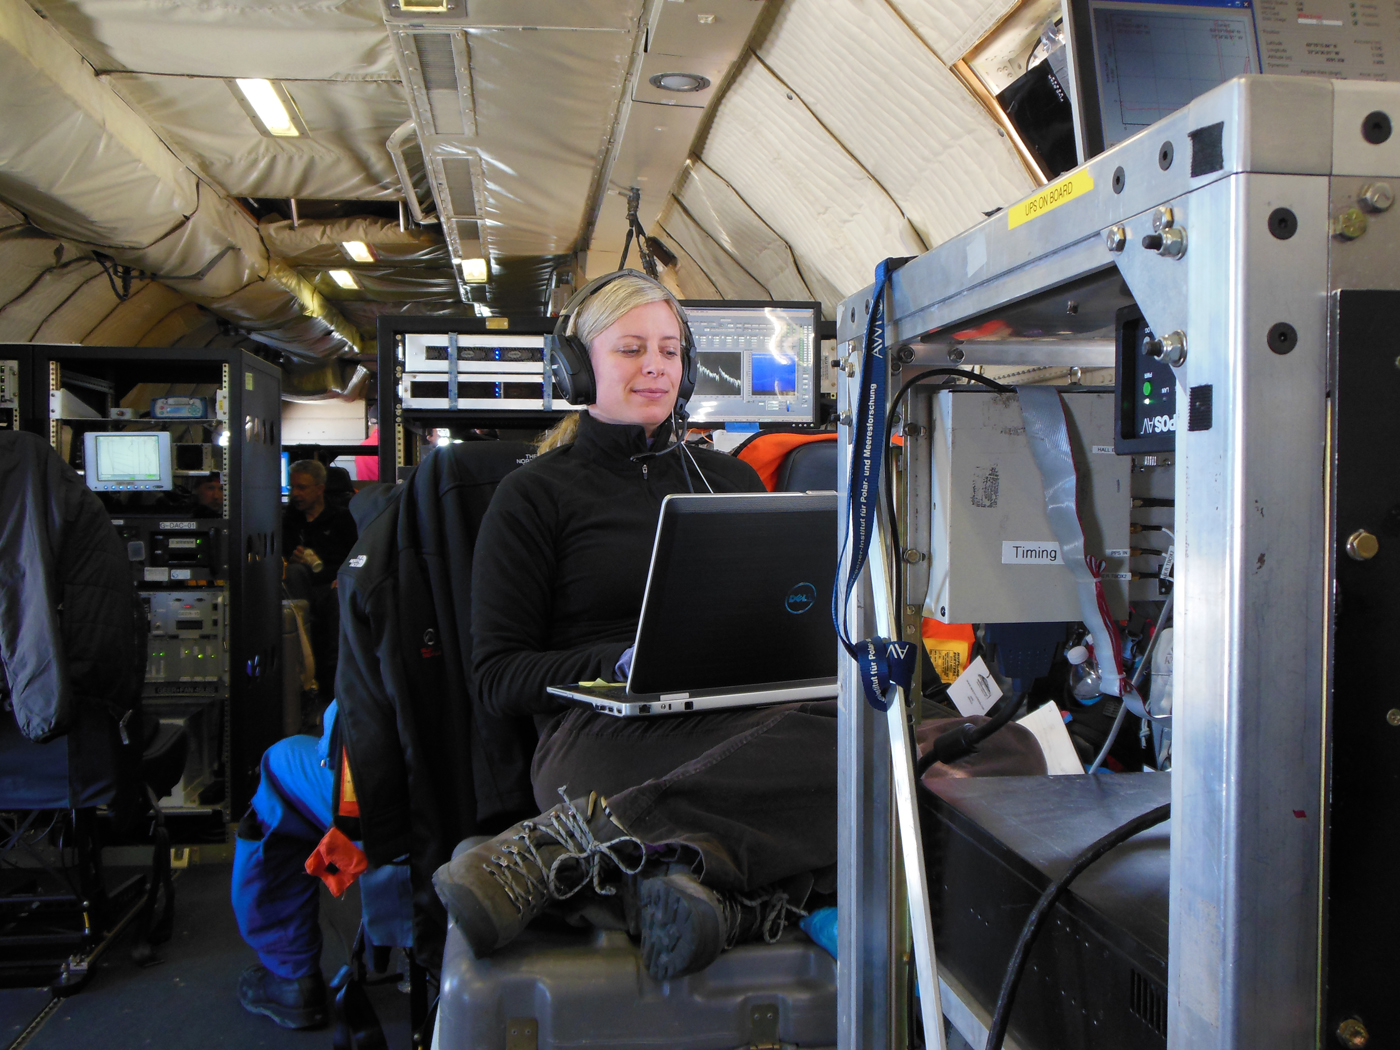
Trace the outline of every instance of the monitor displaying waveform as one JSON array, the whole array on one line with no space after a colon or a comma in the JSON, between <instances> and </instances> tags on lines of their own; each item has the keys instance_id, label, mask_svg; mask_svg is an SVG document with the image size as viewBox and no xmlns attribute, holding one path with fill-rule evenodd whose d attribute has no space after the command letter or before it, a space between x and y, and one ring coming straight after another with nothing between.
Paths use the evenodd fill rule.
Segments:
<instances>
[{"instance_id":1,"label":"monitor displaying waveform","mask_svg":"<svg viewBox=\"0 0 1400 1050\"><path fill-rule=\"evenodd\" d=\"M703 352L698 354L695 396L737 396L742 394L742 352Z\"/></svg>"},{"instance_id":2,"label":"monitor displaying waveform","mask_svg":"<svg viewBox=\"0 0 1400 1050\"><path fill-rule=\"evenodd\" d=\"M750 359L752 392L756 396L794 394L797 390L798 368L797 357L793 354L775 353L754 353Z\"/></svg>"}]
</instances>

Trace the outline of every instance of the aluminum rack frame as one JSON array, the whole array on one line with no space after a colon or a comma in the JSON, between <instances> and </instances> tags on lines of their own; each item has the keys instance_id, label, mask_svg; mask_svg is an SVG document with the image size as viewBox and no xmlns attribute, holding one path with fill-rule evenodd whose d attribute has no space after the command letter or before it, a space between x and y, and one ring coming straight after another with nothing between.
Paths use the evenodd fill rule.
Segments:
<instances>
[{"instance_id":1,"label":"aluminum rack frame","mask_svg":"<svg viewBox=\"0 0 1400 1050\"><path fill-rule=\"evenodd\" d=\"M1038 192L897 270L888 293L890 359L897 370L955 363L1111 366L1115 311L1135 302L1156 334L1179 333L1176 541L1178 551L1168 1044L1174 1050L1299 1049L1333 1043L1337 1021L1326 981L1326 897L1333 595L1336 568L1329 362L1335 355L1337 294L1344 289L1400 289L1400 213L1373 184L1400 175L1399 84L1257 76L1232 80ZM865 706L850 667L841 677L841 896L840 1043L847 1050L898 1045L894 982L905 947L896 936L895 829L889 734L882 718ZM873 288L841 303L837 340L850 367L839 385L840 409L850 411L857 361ZM895 551L910 596L927 589L927 561L909 563ZM854 630L870 634L877 620L868 589L857 600ZM907 548L928 552L928 516L915 514ZM911 508L928 494L917 467L908 479ZM927 442L914 437L905 451L917 464ZM851 427L841 428L842 461L849 464ZM914 898L924 872L908 873Z\"/></svg>"}]
</instances>

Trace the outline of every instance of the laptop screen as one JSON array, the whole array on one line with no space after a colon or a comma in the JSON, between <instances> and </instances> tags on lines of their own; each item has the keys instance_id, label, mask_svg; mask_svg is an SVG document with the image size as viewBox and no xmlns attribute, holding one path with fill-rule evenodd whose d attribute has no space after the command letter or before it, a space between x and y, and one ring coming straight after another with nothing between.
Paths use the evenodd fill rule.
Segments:
<instances>
[{"instance_id":1,"label":"laptop screen","mask_svg":"<svg viewBox=\"0 0 1400 1050\"><path fill-rule=\"evenodd\" d=\"M836 493L673 495L663 501L628 687L630 693L727 688L835 677L837 667L837 643L830 613L836 573L837 503Z\"/></svg>"}]
</instances>

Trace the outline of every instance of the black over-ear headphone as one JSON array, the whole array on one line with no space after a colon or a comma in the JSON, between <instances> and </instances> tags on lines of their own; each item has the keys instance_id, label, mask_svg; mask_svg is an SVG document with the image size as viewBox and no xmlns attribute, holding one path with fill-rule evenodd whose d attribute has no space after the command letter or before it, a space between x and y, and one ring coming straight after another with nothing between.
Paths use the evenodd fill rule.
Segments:
<instances>
[{"instance_id":1,"label":"black over-ear headphone","mask_svg":"<svg viewBox=\"0 0 1400 1050\"><path fill-rule=\"evenodd\" d=\"M663 290L668 300L675 306L681 330L682 371L675 411L681 414L694 390L697 376L697 358L693 335L683 310L665 286L647 275L633 269L623 269L596 278L573 295L561 310L552 336L551 369L555 383L564 399L572 405L586 406L597 401L597 386L587 346L570 328L577 310L594 294L606 285L624 276L636 277Z\"/></svg>"}]
</instances>

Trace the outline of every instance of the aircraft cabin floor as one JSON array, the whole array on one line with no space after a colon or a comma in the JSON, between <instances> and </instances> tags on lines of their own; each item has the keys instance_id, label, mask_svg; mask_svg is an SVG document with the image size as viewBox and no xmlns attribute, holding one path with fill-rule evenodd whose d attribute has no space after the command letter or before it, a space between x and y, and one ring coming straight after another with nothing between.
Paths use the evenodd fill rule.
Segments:
<instances>
[{"instance_id":1,"label":"aircraft cabin floor","mask_svg":"<svg viewBox=\"0 0 1400 1050\"><path fill-rule=\"evenodd\" d=\"M158 949L161 962L144 970L130 960L129 934L124 932L98 960L94 977L86 988L63 1001L25 1038L25 1032L48 1007L48 994L42 989L0 989L0 1046L12 1050L67 1050L77 1047L101 1047L105 1050L142 1050L197 1046L202 1049L318 1050L331 1047L330 1028L309 1032L285 1031L266 1018L243 1011L237 1000L237 981L242 970L257 959L240 938L229 902L231 865L199 863L179 872L175 883L176 913L174 937ZM360 911L357 888L352 887L341 901L322 890L321 919L324 941L322 968L329 980L346 959L345 945L354 939ZM392 1050L409 1048L409 997L392 982L368 989Z\"/></svg>"}]
</instances>

